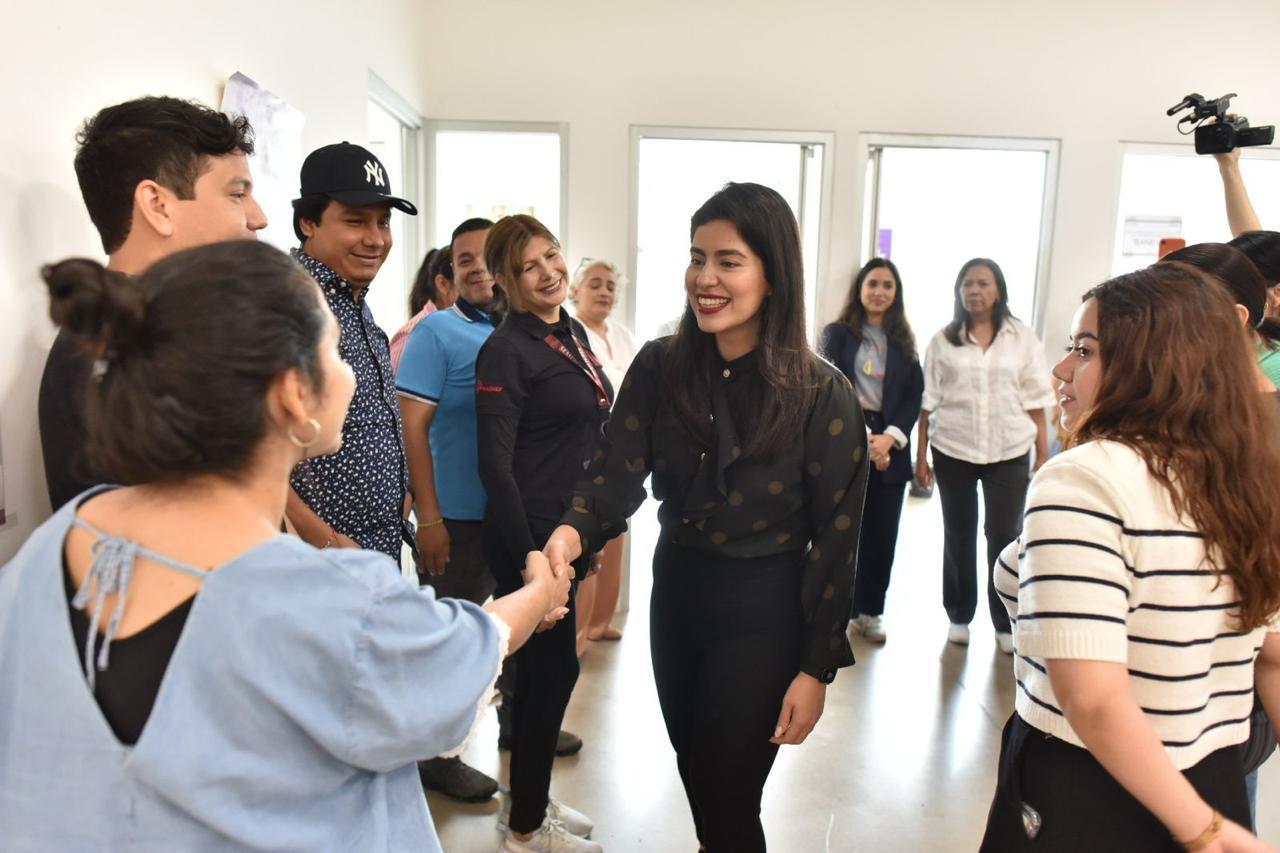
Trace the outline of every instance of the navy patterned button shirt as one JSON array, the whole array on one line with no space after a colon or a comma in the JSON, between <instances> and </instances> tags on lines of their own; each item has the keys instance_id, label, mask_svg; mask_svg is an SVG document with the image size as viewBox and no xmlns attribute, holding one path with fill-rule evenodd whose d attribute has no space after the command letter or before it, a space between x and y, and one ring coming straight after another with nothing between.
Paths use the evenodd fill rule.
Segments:
<instances>
[{"instance_id":1,"label":"navy patterned button shirt","mask_svg":"<svg viewBox=\"0 0 1280 853\"><path fill-rule=\"evenodd\" d=\"M316 279L340 327L339 355L352 367L357 385L343 428L343 445L337 454L304 460L293 471L290 484L305 503L337 531L355 540L361 547L383 552L399 560L405 523L403 516L404 497L410 490L398 404L396 400L387 334L377 325L365 298L356 299L351 286L328 266L295 248L291 255Z\"/></svg>"}]
</instances>

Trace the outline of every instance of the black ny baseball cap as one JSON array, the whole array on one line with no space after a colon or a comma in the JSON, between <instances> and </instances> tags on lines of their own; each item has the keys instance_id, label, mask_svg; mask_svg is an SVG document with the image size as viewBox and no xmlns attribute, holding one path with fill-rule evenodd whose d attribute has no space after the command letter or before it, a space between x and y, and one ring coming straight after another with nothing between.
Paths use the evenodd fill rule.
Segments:
<instances>
[{"instance_id":1,"label":"black ny baseball cap","mask_svg":"<svg viewBox=\"0 0 1280 853\"><path fill-rule=\"evenodd\" d=\"M379 159L363 147L345 141L318 148L307 156L301 168L300 196L323 195L351 206L362 206L385 203L410 215L417 215L417 207L407 200L391 195L390 179Z\"/></svg>"}]
</instances>

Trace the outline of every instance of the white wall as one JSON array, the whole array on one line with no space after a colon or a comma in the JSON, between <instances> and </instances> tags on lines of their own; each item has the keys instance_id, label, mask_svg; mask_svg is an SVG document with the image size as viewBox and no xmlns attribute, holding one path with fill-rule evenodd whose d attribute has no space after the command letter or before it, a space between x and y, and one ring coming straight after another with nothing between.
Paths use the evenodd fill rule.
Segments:
<instances>
[{"instance_id":1,"label":"white wall","mask_svg":"<svg viewBox=\"0 0 1280 853\"><path fill-rule=\"evenodd\" d=\"M366 139L368 72L372 68L413 105L422 107L428 73L422 60L421 38L426 19L420 3L410 0L370 0L357 4L320 0L256 3L177 4L155 0L114 0L104 3L53 0L15 5L5 13L5 50L0 98L0 321L0 438L3 442L6 507L19 521L0 530L0 564L14 553L33 527L47 516L48 507L36 420L36 396L46 351L55 333L47 318L47 301L36 272L41 263L75 254L101 258L101 246L81 203L72 167L75 133L83 120L103 106L146 94L176 95L218 105L223 81L237 69L293 104L307 116L303 150L343 139L360 142Z\"/></svg>"},{"instance_id":2,"label":"white wall","mask_svg":"<svg viewBox=\"0 0 1280 853\"><path fill-rule=\"evenodd\" d=\"M0 143L0 425L10 506L20 523L0 532L0 560L8 557L47 509L35 422L35 398L45 350L53 337L35 270L45 260L99 249L78 196L71 167L77 123L103 105L145 93L180 94L216 103L221 81L238 69L301 108L308 116L306 147L365 134L366 69L372 67L429 118L569 122L569 252L628 259L630 125L822 130L836 133L834 196L821 316L833 315L859 258L863 190L859 133L878 132L1047 137L1063 140L1045 326L1056 342L1083 289L1107 276L1120 168L1119 141L1176 141L1163 110L1192 89L1210 96L1237 90L1240 107L1257 123L1280 120L1280 4L1272 0L1230 0L1211 5L1189 0L1084 0L1068 5L1037 0L901 1L648 0L644 3L368 0L360 5L322 0L178 7L155 0L103 3L53 1L7 13Z\"/></svg>"},{"instance_id":3,"label":"white wall","mask_svg":"<svg viewBox=\"0 0 1280 853\"><path fill-rule=\"evenodd\" d=\"M1180 141L1164 110L1192 90L1213 98L1230 90L1242 93L1236 104L1257 123L1280 122L1280 4L1272 0L1230 0L1215 4L1182 0L1086 0L1065 4L1034 0L874 0L696 0L654 0L626 5L549 0L534 4L503 1L486 3L433 3L430 15L437 33L429 60L427 117L443 119L555 121L569 123L569 253L629 260L629 126L642 125L833 131L837 138L830 242L818 316L833 316L861 259L863 161L859 134L873 132L1058 138L1062 147L1045 329L1056 345L1083 290L1108 274L1120 173L1119 141Z\"/></svg>"}]
</instances>

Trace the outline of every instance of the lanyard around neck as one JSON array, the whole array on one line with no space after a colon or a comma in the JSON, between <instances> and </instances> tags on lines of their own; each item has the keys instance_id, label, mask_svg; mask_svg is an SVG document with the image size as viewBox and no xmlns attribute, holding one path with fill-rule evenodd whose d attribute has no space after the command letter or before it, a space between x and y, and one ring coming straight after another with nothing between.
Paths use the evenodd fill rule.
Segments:
<instances>
[{"instance_id":1,"label":"lanyard around neck","mask_svg":"<svg viewBox=\"0 0 1280 853\"><path fill-rule=\"evenodd\" d=\"M585 350L574 334L570 330L570 336L580 359L575 358L573 354L554 333L548 333L543 340L550 348L560 354L576 367L584 372L594 385L599 408L606 411L610 408L609 396L598 369L600 365L598 361L589 350Z\"/></svg>"}]
</instances>

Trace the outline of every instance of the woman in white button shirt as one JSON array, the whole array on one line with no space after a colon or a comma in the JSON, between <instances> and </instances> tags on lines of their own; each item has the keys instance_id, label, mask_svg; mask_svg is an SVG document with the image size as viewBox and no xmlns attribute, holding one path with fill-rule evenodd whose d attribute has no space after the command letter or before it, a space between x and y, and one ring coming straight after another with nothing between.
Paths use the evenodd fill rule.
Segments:
<instances>
[{"instance_id":1,"label":"woman in white button shirt","mask_svg":"<svg viewBox=\"0 0 1280 853\"><path fill-rule=\"evenodd\" d=\"M569 292L575 314L587 331L589 343L614 388L619 389L637 350L633 335L626 327L609 318L616 304L617 289L622 285L622 275L616 266L605 260L584 258L573 277ZM620 593L622 560L627 536L623 534L608 542L600 554L600 570L580 583L577 595L576 610L578 615L577 652L580 657L584 653L587 640L621 640L621 632L610 624L615 613Z\"/></svg>"},{"instance_id":2,"label":"woman in white button shirt","mask_svg":"<svg viewBox=\"0 0 1280 853\"><path fill-rule=\"evenodd\" d=\"M1012 654L1013 646L1008 616L992 585L990 568L1005 545L1018 537L1034 449L1035 469L1047 459L1048 442L1045 409L1054 402L1043 347L1033 330L1010 314L1007 288L1001 268L991 259L975 258L963 264L954 287L954 320L932 338L925 353L925 386L917 455L917 479L926 486L936 474L944 521L943 601L950 623L948 642L966 645L977 603L977 485L982 483L987 557L982 569L986 579L989 610L1000 650ZM933 444L933 472L928 466L928 448Z\"/></svg>"}]
</instances>

